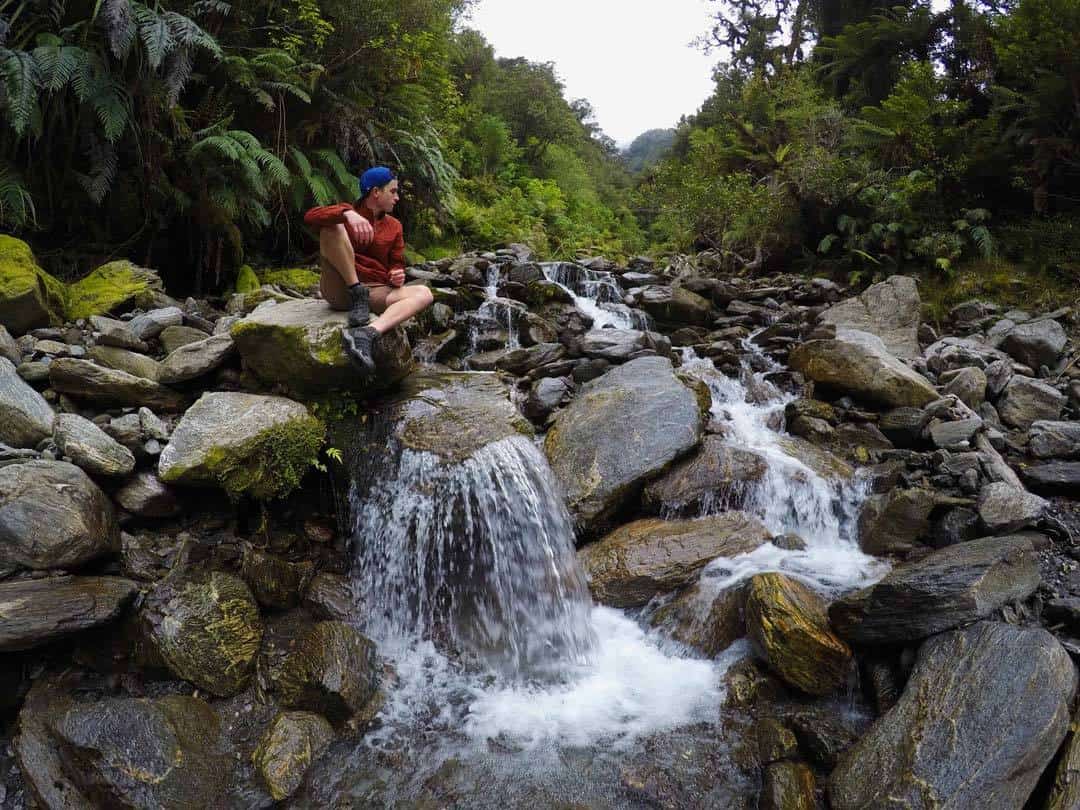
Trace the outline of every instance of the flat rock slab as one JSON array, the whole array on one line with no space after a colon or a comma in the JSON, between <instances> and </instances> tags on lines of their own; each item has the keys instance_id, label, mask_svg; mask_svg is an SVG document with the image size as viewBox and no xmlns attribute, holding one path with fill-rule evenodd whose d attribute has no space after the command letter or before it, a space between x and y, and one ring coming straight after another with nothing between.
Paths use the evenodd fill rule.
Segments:
<instances>
[{"instance_id":1,"label":"flat rock slab","mask_svg":"<svg viewBox=\"0 0 1080 810\"><path fill-rule=\"evenodd\" d=\"M815 382L874 404L886 407L920 407L940 397L926 378L909 368L889 352L883 342L874 335L864 332L843 329L838 331L835 340L813 340L794 346L789 356L790 366Z\"/></svg>"},{"instance_id":2,"label":"flat rock slab","mask_svg":"<svg viewBox=\"0 0 1080 810\"><path fill-rule=\"evenodd\" d=\"M623 608L643 605L656 595L677 589L691 582L708 562L718 557L730 557L749 552L768 542L770 534L756 518L740 512L727 513L693 520L673 521L646 519L627 524L579 551L578 558L586 572L593 597L603 604Z\"/></svg>"},{"instance_id":3,"label":"flat rock slab","mask_svg":"<svg viewBox=\"0 0 1080 810\"><path fill-rule=\"evenodd\" d=\"M599 358L618 363L626 361L635 353L647 348L646 333L638 330L624 329L598 329L587 332L580 341L580 351L586 356L592 358Z\"/></svg>"},{"instance_id":4,"label":"flat rock slab","mask_svg":"<svg viewBox=\"0 0 1080 810\"><path fill-rule=\"evenodd\" d=\"M87 357L99 365L125 372L157 383L161 365L157 361L143 353L109 345L95 345L88 350Z\"/></svg>"},{"instance_id":5,"label":"flat rock slab","mask_svg":"<svg viewBox=\"0 0 1080 810\"><path fill-rule=\"evenodd\" d=\"M60 577L0 583L0 614L5 618L0 624L0 650L9 651L30 649L78 632L102 625L118 617L139 591L137 582L117 577Z\"/></svg>"},{"instance_id":6,"label":"flat rock slab","mask_svg":"<svg viewBox=\"0 0 1080 810\"><path fill-rule=\"evenodd\" d=\"M884 281L871 286L858 296L839 303L824 311L820 316L820 321L833 324L839 329L853 329L874 334L881 339L889 353L900 359L909 360L921 354L917 336L920 319L921 301L915 279L907 276L892 276Z\"/></svg>"},{"instance_id":7,"label":"flat rock slab","mask_svg":"<svg viewBox=\"0 0 1080 810\"><path fill-rule=\"evenodd\" d=\"M223 334L205 338L198 341L187 343L172 351L160 364L158 380L166 384L184 382L198 378L220 367L236 354L235 343L229 334Z\"/></svg>"},{"instance_id":8,"label":"flat rock slab","mask_svg":"<svg viewBox=\"0 0 1080 810\"><path fill-rule=\"evenodd\" d=\"M55 414L46 400L17 373L15 365L6 358L0 357L0 443L17 448L33 448L42 440L51 436Z\"/></svg>"},{"instance_id":9,"label":"flat rock slab","mask_svg":"<svg viewBox=\"0 0 1080 810\"><path fill-rule=\"evenodd\" d=\"M982 810L1012 810L1023 807L1065 736L1069 723L1069 706L1077 686L1076 669L1062 645L1043 629L1017 627L995 622L981 622L967 628L943 633L925 642L899 702L843 755L829 782L829 801L835 810L875 808L975 808Z\"/></svg>"},{"instance_id":10,"label":"flat rock slab","mask_svg":"<svg viewBox=\"0 0 1080 810\"><path fill-rule=\"evenodd\" d=\"M347 323L347 312L332 310L325 302L313 299L294 299L281 302L263 304L231 328L230 332L246 366L266 383L279 383L293 389L313 393L334 389L347 389L359 392L377 392L390 388L412 372L415 366L407 337L400 327L382 336L376 345L377 372L373 378L365 378L356 371L346 357L341 334Z\"/></svg>"},{"instance_id":11,"label":"flat rock slab","mask_svg":"<svg viewBox=\"0 0 1080 810\"><path fill-rule=\"evenodd\" d=\"M1025 483L1036 491L1048 494L1056 494L1080 496L1080 461L1055 461L1042 464L1032 464L1021 468L1021 475Z\"/></svg>"},{"instance_id":12,"label":"flat rock slab","mask_svg":"<svg viewBox=\"0 0 1080 810\"><path fill-rule=\"evenodd\" d=\"M841 637L854 644L894 644L914 641L985 617L1009 601L1025 599L1041 582L1032 536L1016 535L1000 537L985 537L945 548L917 561L897 566L879 582L833 603L829 609L830 621Z\"/></svg>"},{"instance_id":13,"label":"flat rock slab","mask_svg":"<svg viewBox=\"0 0 1080 810\"><path fill-rule=\"evenodd\" d=\"M1053 421L1059 419L1067 400L1066 396L1049 384L1029 377L1017 375L1010 379L997 403L997 407L1002 421L1009 426L1020 429L1028 429L1035 421Z\"/></svg>"},{"instance_id":14,"label":"flat rock slab","mask_svg":"<svg viewBox=\"0 0 1080 810\"><path fill-rule=\"evenodd\" d=\"M115 369L105 367L88 360L62 358L51 362L49 370L50 385L58 392L65 393L98 405L111 406L143 406L167 412L182 410L188 401L185 396L156 382Z\"/></svg>"},{"instance_id":15,"label":"flat rock slab","mask_svg":"<svg viewBox=\"0 0 1080 810\"><path fill-rule=\"evenodd\" d=\"M592 526L607 519L640 490L645 481L662 473L669 465L695 447L701 440L708 404L676 376L669 360L659 357L643 357L620 366L583 386L575 399L559 413L545 441L545 451L571 511L579 525Z\"/></svg>"},{"instance_id":16,"label":"flat rock slab","mask_svg":"<svg viewBox=\"0 0 1080 810\"><path fill-rule=\"evenodd\" d=\"M77 414L64 413L57 416L54 434L57 448L74 463L90 474L108 477L122 477L131 473L135 466L135 458L131 451L112 438L93 422Z\"/></svg>"},{"instance_id":17,"label":"flat rock slab","mask_svg":"<svg viewBox=\"0 0 1080 810\"><path fill-rule=\"evenodd\" d=\"M1030 453L1037 458L1080 459L1080 422L1048 421L1037 421L1032 424L1029 432L1030 438Z\"/></svg>"},{"instance_id":18,"label":"flat rock slab","mask_svg":"<svg viewBox=\"0 0 1080 810\"><path fill-rule=\"evenodd\" d=\"M107 495L79 468L66 462L33 460L0 467L0 566L41 570L55 568L74 568L119 547L119 531L113 506Z\"/></svg>"}]
</instances>

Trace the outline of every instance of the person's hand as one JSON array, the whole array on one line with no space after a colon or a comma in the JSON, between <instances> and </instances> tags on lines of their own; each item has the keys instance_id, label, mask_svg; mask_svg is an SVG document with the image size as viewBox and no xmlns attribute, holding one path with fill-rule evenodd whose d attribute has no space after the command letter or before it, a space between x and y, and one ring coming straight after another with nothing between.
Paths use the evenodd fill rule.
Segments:
<instances>
[{"instance_id":1,"label":"person's hand","mask_svg":"<svg viewBox=\"0 0 1080 810\"><path fill-rule=\"evenodd\" d=\"M390 284L394 287L400 287L404 284L405 278L405 269L398 267L399 268L394 268L389 271L389 278Z\"/></svg>"},{"instance_id":2,"label":"person's hand","mask_svg":"<svg viewBox=\"0 0 1080 810\"><path fill-rule=\"evenodd\" d=\"M364 217L354 211L345 211L344 216L346 230L354 244L363 247L367 246L372 241L374 234L374 230L371 223Z\"/></svg>"}]
</instances>

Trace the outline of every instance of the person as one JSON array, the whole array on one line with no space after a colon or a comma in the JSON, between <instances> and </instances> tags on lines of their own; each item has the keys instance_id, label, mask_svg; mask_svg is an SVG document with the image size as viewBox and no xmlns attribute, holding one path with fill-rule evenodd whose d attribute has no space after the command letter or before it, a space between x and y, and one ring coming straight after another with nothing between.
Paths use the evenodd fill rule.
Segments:
<instances>
[{"instance_id":1,"label":"person","mask_svg":"<svg viewBox=\"0 0 1080 810\"><path fill-rule=\"evenodd\" d=\"M399 199L398 179L388 167L377 166L368 169L359 178L360 197L357 202L315 207L305 213L304 223L318 232L320 244L320 287L323 297L333 309L348 310L347 326L343 333L346 353L354 366L363 374L370 375L375 371L375 345L381 335L431 305L434 298L429 288L421 285L405 286L404 242L402 225L391 213ZM378 316L371 321L372 311Z\"/></svg>"}]
</instances>

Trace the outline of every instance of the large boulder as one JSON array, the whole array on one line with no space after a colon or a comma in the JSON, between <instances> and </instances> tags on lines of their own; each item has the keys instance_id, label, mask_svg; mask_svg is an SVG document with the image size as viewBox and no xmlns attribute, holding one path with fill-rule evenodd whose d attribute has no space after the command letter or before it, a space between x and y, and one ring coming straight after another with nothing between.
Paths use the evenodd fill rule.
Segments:
<instances>
[{"instance_id":1,"label":"large boulder","mask_svg":"<svg viewBox=\"0 0 1080 810\"><path fill-rule=\"evenodd\" d=\"M336 737L332 726L322 716L309 712L292 711L278 713L265 733L252 757L254 763L274 801L282 801L292 794L300 785L308 769Z\"/></svg>"},{"instance_id":2,"label":"large boulder","mask_svg":"<svg viewBox=\"0 0 1080 810\"><path fill-rule=\"evenodd\" d=\"M659 478L644 487L642 502L646 508L654 512L686 514L698 512L704 507L730 507L739 508L752 493L752 487L766 475L768 462L757 453L741 448L728 446L720 436L706 436L697 452L691 457L677 463Z\"/></svg>"},{"instance_id":3,"label":"large boulder","mask_svg":"<svg viewBox=\"0 0 1080 810\"><path fill-rule=\"evenodd\" d=\"M1034 490L1048 494L1056 494L1067 495L1075 497L1080 495L1080 462L1074 461L1054 461L1042 464L1034 464L1023 467L1021 473L1024 482Z\"/></svg>"},{"instance_id":4,"label":"large boulder","mask_svg":"<svg viewBox=\"0 0 1080 810\"><path fill-rule=\"evenodd\" d=\"M1080 422L1044 421L1036 421L1031 424L1029 449L1032 455L1038 458L1080 459Z\"/></svg>"},{"instance_id":5,"label":"large boulder","mask_svg":"<svg viewBox=\"0 0 1080 810\"><path fill-rule=\"evenodd\" d=\"M938 504L939 496L934 491L919 488L907 489L897 488L883 494L869 496L865 501L859 516L858 525L859 544L864 552L877 556L906 554L914 549L928 534L930 527L930 515Z\"/></svg>"},{"instance_id":6,"label":"large boulder","mask_svg":"<svg viewBox=\"0 0 1080 810\"><path fill-rule=\"evenodd\" d=\"M1028 429L1035 421L1053 421L1059 419L1066 403L1066 396L1049 384L1029 377L1017 375L1010 379L997 403L997 409L1002 421L1008 426L1020 429Z\"/></svg>"},{"instance_id":7,"label":"large boulder","mask_svg":"<svg viewBox=\"0 0 1080 810\"><path fill-rule=\"evenodd\" d=\"M670 361L660 357L645 357L629 362L584 385L577 396L557 417L545 440L545 450L571 512L580 525L593 527L609 518L640 490L641 486L699 443L710 399L695 391L674 374Z\"/></svg>"},{"instance_id":8,"label":"large boulder","mask_svg":"<svg viewBox=\"0 0 1080 810\"><path fill-rule=\"evenodd\" d=\"M1061 753L1055 775L1053 787L1049 798L1044 806L1044 810L1074 810L1080 806L1080 736L1075 730L1079 727L1075 717L1072 726L1074 730Z\"/></svg>"},{"instance_id":9,"label":"large boulder","mask_svg":"<svg viewBox=\"0 0 1080 810\"><path fill-rule=\"evenodd\" d=\"M649 620L653 626L662 628L666 635L710 658L715 657L732 643L746 634L744 615L745 589L742 584L727 588L717 588L714 583L704 578L684 589L673 599L660 607Z\"/></svg>"},{"instance_id":10,"label":"large boulder","mask_svg":"<svg viewBox=\"0 0 1080 810\"><path fill-rule=\"evenodd\" d=\"M1023 807L1064 737L1069 725L1069 708L1077 683L1076 669L1062 645L1043 629L1017 627L995 622L980 622L970 627L939 634L922 645L914 669L900 699L843 757L829 779L830 807L840 810L884 807L907 808L979 808L983 810L1012 810Z\"/></svg>"},{"instance_id":11,"label":"large boulder","mask_svg":"<svg viewBox=\"0 0 1080 810\"><path fill-rule=\"evenodd\" d=\"M639 296L639 306L659 321L668 324L708 326L712 322L712 307L709 300L681 286L666 286L656 285L643 288Z\"/></svg>"},{"instance_id":12,"label":"large boulder","mask_svg":"<svg viewBox=\"0 0 1080 810\"><path fill-rule=\"evenodd\" d=\"M650 518L633 522L582 548L577 555L588 577L590 590L597 601L616 607L631 607L643 605L656 595L674 590L692 581L708 562L718 557L732 557L752 551L769 541L770 534L756 518L740 512L729 512L724 514L691 520L671 521Z\"/></svg>"},{"instance_id":13,"label":"large boulder","mask_svg":"<svg viewBox=\"0 0 1080 810\"><path fill-rule=\"evenodd\" d=\"M73 320L129 310L138 307L145 308L152 307L163 293L163 283L155 271L137 266L127 260L117 260L99 267L83 278L68 287L68 318Z\"/></svg>"},{"instance_id":14,"label":"large boulder","mask_svg":"<svg viewBox=\"0 0 1080 810\"><path fill-rule=\"evenodd\" d=\"M363 709L377 689L379 677L375 645L351 626L340 621L324 621L317 624L304 636L283 663L275 678L275 684L281 704L287 707L305 709L322 715L339 726Z\"/></svg>"},{"instance_id":15,"label":"large boulder","mask_svg":"<svg viewBox=\"0 0 1080 810\"><path fill-rule=\"evenodd\" d=\"M133 453L107 434L93 422L77 414L64 413L57 416L54 433L57 448L75 464L91 474L109 477L122 477L131 473L136 465Z\"/></svg>"},{"instance_id":16,"label":"large boulder","mask_svg":"<svg viewBox=\"0 0 1080 810\"><path fill-rule=\"evenodd\" d=\"M905 643L986 617L1007 602L1026 599L1040 584L1039 567L1031 536L1016 535L1001 537L987 537L957 544L935 552L920 560L895 567L878 583L834 602L828 610L831 622L839 634L851 643L863 645Z\"/></svg>"},{"instance_id":17,"label":"large boulder","mask_svg":"<svg viewBox=\"0 0 1080 810\"><path fill-rule=\"evenodd\" d=\"M1002 481L988 484L980 491L977 505L979 516L987 532L993 534L1014 532L1036 524L1050 506L1046 500L1008 482Z\"/></svg>"},{"instance_id":18,"label":"large boulder","mask_svg":"<svg viewBox=\"0 0 1080 810\"><path fill-rule=\"evenodd\" d=\"M32 569L75 568L119 547L119 531L113 507L108 497L80 468L65 462L41 460L31 461L0 467L0 568L28 568Z\"/></svg>"},{"instance_id":19,"label":"large boulder","mask_svg":"<svg viewBox=\"0 0 1080 810\"><path fill-rule=\"evenodd\" d=\"M0 614L5 618L0 624L0 651L6 652L34 648L66 636L107 623L120 615L138 592L138 585L133 581L117 577L65 577L59 577L0 583Z\"/></svg>"},{"instance_id":20,"label":"large boulder","mask_svg":"<svg viewBox=\"0 0 1080 810\"><path fill-rule=\"evenodd\" d=\"M0 442L15 448L33 448L42 440L51 436L55 414L44 398L20 377L11 361L0 356Z\"/></svg>"},{"instance_id":21,"label":"large boulder","mask_svg":"<svg viewBox=\"0 0 1080 810\"><path fill-rule=\"evenodd\" d=\"M879 337L890 354L903 360L909 360L920 355L921 351L917 338L920 316L921 302L915 278L906 276L891 276L883 282L872 285L857 297L843 301L827 309L819 316L821 321L833 324L839 329L851 329L873 334Z\"/></svg>"},{"instance_id":22,"label":"large boulder","mask_svg":"<svg viewBox=\"0 0 1080 810\"><path fill-rule=\"evenodd\" d=\"M632 356L648 347L647 333L638 330L628 329L595 329L587 332L580 341L580 350L586 357L602 359L617 363L625 362Z\"/></svg>"},{"instance_id":23,"label":"large boulder","mask_svg":"<svg viewBox=\"0 0 1080 810\"><path fill-rule=\"evenodd\" d=\"M377 371L373 378L365 378L351 365L345 353L341 335L347 320L347 312L333 310L323 301L312 299L298 299L260 305L252 313L232 327L231 334L246 366L267 383L277 383L305 393L316 393L332 389L347 389L366 392L380 391L391 387L408 375L414 368L411 349L403 328L398 328L384 335L377 343L376 357Z\"/></svg>"},{"instance_id":24,"label":"large boulder","mask_svg":"<svg viewBox=\"0 0 1080 810\"><path fill-rule=\"evenodd\" d=\"M63 284L39 267L28 245L24 242L8 235L0 234L0 323L14 334L21 334L33 328L60 324L64 319L66 308L66 291Z\"/></svg>"},{"instance_id":25,"label":"large boulder","mask_svg":"<svg viewBox=\"0 0 1080 810\"><path fill-rule=\"evenodd\" d=\"M845 683L853 660L851 649L829 628L825 599L798 581L778 573L755 574L748 585L745 612L748 635L755 648L773 670L791 685L808 694L825 695L835 691Z\"/></svg>"},{"instance_id":26,"label":"large boulder","mask_svg":"<svg viewBox=\"0 0 1080 810\"><path fill-rule=\"evenodd\" d=\"M157 700L108 697L91 702L73 704L54 723L54 732L60 743L60 757L84 795L95 799L100 807L157 808L221 807L231 770L220 748L220 723L213 709L200 698L183 695L168 695Z\"/></svg>"},{"instance_id":27,"label":"large boulder","mask_svg":"<svg viewBox=\"0 0 1080 810\"><path fill-rule=\"evenodd\" d=\"M28 693L19 712L17 730L13 748L28 795L36 804L30 805L51 810L95 810L99 806L85 797L64 768L54 731L56 723L74 703L66 684L49 677L37 679Z\"/></svg>"},{"instance_id":28,"label":"large boulder","mask_svg":"<svg viewBox=\"0 0 1080 810\"><path fill-rule=\"evenodd\" d=\"M920 407L940 397L926 378L906 366L888 351L884 343L874 335L864 332L843 329L838 331L835 339L813 340L794 346L789 355L789 365L815 382L874 404L891 408L907 406Z\"/></svg>"},{"instance_id":29,"label":"large boulder","mask_svg":"<svg viewBox=\"0 0 1080 810\"><path fill-rule=\"evenodd\" d=\"M283 397L230 392L207 392L186 412L161 453L158 471L162 482L175 484L219 486L234 497L244 493L260 498L280 496L292 490L315 460L324 438L325 428L319 420L311 416L304 405Z\"/></svg>"},{"instance_id":30,"label":"large boulder","mask_svg":"<svg viewBox=\"0 0 1080 810\"><path fill-rule=\"evenodd\" d=\"M157 585L144 602L140 616L147 637L160 657L173 673L218 696L231 696L245 687L252 673L263 634L263 626L255 600L245 582L231 573L184 568L175 571Z\"/></svg>"},{"instance_id":31,"label":"large boulder","mask_svg":"<svg viewBox=\"0 0 1080 810\"><path fill-rule=\"evenodd\" d=\"M202 376L220 367L235 354L235 343L229 334L222 334L206 338L180 346L170 353L161 361L157 381L168 384L189 381Z\"/></svg>"},{"instance_id":32,"label":"large boulder","mask_svg":"<svg viewBox=\"0 0 1080 810\"><path fill-rule=\"evenodd\" d=\"M59 358L49 365L49 383L57 391L101 406L143 406L168 412L182 410L188 401L185 396L154 381L119 370L105 367L91 361L72 358Z\"/></svg>"},{"instance_id":33,"label":"large boulder","mask_svg":"<svg viewBox=\"0 0 1080 810\"><path fill-rule=\"evenodd\" d=\"M1001 348L1019 362L1037 370L1043 365L1054 367L1066 346L1067 338L1065 330L1056 320L1043 319L1036 321L1032 321L1013 326L1004 337Z\"/></svg>"}]
</instances>

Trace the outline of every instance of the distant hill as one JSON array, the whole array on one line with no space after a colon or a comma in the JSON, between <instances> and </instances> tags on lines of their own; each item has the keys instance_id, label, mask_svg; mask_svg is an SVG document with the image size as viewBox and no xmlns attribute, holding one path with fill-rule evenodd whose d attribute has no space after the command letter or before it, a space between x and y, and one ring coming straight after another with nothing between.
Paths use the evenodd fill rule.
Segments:
<instances>
[{"instance_id":1,"label":"distant hill","mask_svg":"<svg viewBox=\"0 0 1080 810\"><path fill-rule=\"evenodd\" d=\"M636 137L630 145L623 151L622 155L631 173L637 173L658 162L672 145L675 135L675 129L651 129Z\"/></svg>"}]
</instances>

